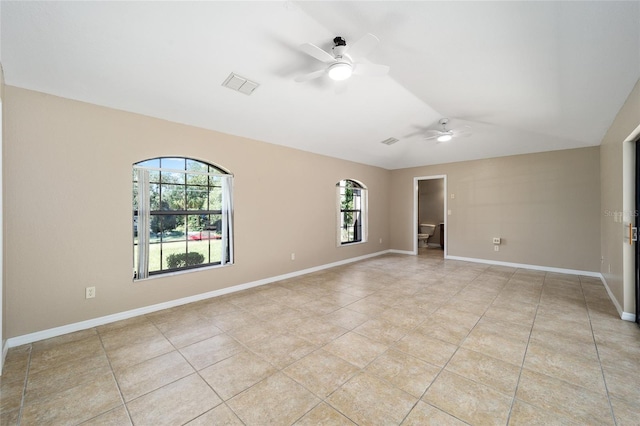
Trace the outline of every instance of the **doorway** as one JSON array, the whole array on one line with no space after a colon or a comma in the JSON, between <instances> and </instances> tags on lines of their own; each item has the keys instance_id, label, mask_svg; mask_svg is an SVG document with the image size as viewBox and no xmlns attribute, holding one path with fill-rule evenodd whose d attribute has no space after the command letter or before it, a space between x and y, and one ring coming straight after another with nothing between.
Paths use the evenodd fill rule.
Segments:
<instances>
[{"instance_id":1,"label":"doorway","mask_svg":"<svg viewBox=\"0 0 640 426\"><path fill-rule=\"evenodd\" d=\"M414 211L412 227L413 227L413 237L414 245L413 254L417 256L421 245L426 243L428 250L434 249L439 250L446 259L447 247L447 182L446 175L435 175L431 176L414 177ZM418 240L418 236L421 222L422 223L435 225L434 234L425 241L424 239Z\"/></svg>"}]
</instances>

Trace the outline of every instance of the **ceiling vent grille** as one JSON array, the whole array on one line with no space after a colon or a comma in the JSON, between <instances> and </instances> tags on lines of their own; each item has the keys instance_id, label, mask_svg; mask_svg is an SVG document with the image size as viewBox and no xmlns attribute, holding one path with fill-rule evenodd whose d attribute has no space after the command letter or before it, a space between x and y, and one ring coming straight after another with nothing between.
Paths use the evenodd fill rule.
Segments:
<instances>
[{"instance_id":1,"label":"ceiling vent grille","mask_svg":"<svg viewBox=\"0 0 640 426\"><path fill-rule=\"evenodd\" d=\"M249 80L234 73L231 73L227 78L221 85L231 89L248 95L252 94L259 85L258 83Z\"/></svg>"},{"instance_id":2,"label":"ceiling vent grille","mask_svg":"<svg viewBox=\"0 0 640 426\"><path fill-rule=\"evenodd\" d=\"M382 144L388 145L392 145L398 142L400 140L392 137L385 140L381 141Z\"/></svg>"}]
</instances>

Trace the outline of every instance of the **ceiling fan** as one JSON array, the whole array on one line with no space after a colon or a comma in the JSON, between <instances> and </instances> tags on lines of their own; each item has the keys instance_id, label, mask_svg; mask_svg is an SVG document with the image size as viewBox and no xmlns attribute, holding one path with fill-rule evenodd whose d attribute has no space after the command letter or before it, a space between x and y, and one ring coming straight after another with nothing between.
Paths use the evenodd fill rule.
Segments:
<instances>
[{"instance_id":1,"label":"ceiling fan","mask_svg":"<svg viewBox=\"0 0 640 426\"><path fill-rule=\"evenodd\" d=\"M449 142L455 137L463 135L470 135L469 128L470 130L470 126L466 125L464 129L448 129L447 126L449 122L449 118L443 118L438 121L442 129L431 129L426 131L430 134L423 139L428 140L436 139L437 143Z\"/></svg>"},{"instance_id":2,"label":"ceiling fan","mask_svg":"<svg viewBox=\"0 0 640 426\"><path fill-rule=\"evenodd\" d=\"M378 38L370 33L348 46L344 38L338 36L333 39L334 44L330 53L310 43L303 44L299 47L301 51L318 60L327 65L322 69L295 77L295 82L303 82L318 78L326 74L333 80L338 81L345 80L354 75L381 76L388 73L390 67L383 65L359 62L357 58L363 58L374 49L379 42Z\"/></svg>"}]
</instances>

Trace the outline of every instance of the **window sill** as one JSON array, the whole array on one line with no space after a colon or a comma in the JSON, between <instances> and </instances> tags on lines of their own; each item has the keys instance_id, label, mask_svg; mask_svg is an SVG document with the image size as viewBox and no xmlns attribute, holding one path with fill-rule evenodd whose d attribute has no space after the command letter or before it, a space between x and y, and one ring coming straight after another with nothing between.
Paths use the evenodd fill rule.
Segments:
<instances>
[{"instance_id":1,"label":"window sill","mask_svg":"<svg viewBox=\"0 0 640 426\"><path fill-rule=\"evenodd\" d=\"M223 268L228 267L234 265L232 263L228 263L223 265L214 265L200 268L196 268L177 271L169 272L167 273L150 275L149 277L140 279L133 279L134 283L147 281L156 279L161 278L169 277L202 271Z\"/></svg>"},{"instance_id":2,"label":"window sill","mask_svg":"<svg viewBox=\"0 0 640 426\"><path fill-rule=\"evenodd\" d=\"M358 242L340 243L339 242L338 247L345 247L357 245L364 244L368 242L366 241L358 241Z\"/></svg>"}]
</instances>

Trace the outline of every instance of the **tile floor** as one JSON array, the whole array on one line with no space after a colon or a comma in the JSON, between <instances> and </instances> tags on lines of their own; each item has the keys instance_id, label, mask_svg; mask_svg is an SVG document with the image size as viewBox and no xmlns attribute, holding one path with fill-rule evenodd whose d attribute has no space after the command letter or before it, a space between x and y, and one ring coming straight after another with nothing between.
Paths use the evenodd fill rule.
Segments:
<instances>
[{"instance_id":1,"label":"tile floor","mask_svg":"<svg viewBox=\"0 0 640 426\"><path fill-rule=\"evenodd\" d=\"M424 249L420 256L386 255L221 297L10 349L1 381L1 425L46 425L69 424L102 425L354 425L423 425L640 424L640 328L620 320L599 279L445 260L438 249Z\"/></svg>"}]
</instances>

